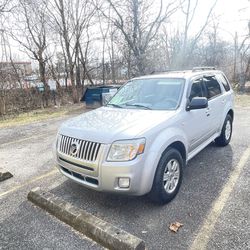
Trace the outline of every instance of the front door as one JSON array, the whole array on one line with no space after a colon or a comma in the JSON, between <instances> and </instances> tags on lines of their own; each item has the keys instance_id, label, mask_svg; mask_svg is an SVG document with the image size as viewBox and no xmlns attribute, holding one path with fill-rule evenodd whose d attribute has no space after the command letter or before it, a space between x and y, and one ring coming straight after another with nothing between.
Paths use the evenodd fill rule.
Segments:
<instances>
[{"instance_id":1,"label":"front door","mask_svg":"<svg viewBox=\"0 0 250 250\"><path fill-rule=\"evenodd\" d=\"M184 129L188 139L188 153L192 152L192 151L208 139L210 134L210 128L211 122L210 117L209 110L205 108L206 109L201 109L186 111L184 121ZM205 97L205 91L202 77L200 78L194 79L191 85L191 86L188 97L190 102L194 97Z\"/></svg>"}]
</instances>

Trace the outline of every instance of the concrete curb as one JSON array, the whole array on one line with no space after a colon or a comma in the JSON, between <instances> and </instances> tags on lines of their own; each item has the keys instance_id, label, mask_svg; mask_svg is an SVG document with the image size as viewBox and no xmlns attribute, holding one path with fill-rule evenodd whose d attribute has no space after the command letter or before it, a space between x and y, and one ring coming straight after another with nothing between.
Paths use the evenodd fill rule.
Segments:
<instances>
[{"instance_id":1,"label":"concrete curb","mask_svg":"<svg viewBox=\"0 0 250 250\"><path fill-rule=\"evenodd\" d=\"M0 169L0 182L10 178L14 176L9 172L8 171L1 168Z\"/></svg>"},{"instance_id":2,"label":"concrete curb","mask_svg":"<svg viewBox=\"0 0 250 250\"><path fill-rule=\"evenodd\" d=\"M111 224L100 219L90 214L83 210L78 208L48 192L44 192L39 188L35 188L29 192L28 196L28 200L29 200L38 206L44 209L59 219L73 227L73 228L86 235L97 242L106 247L110 249L138 250L142 250L146 249L144 241L137 237L128 233L128 232L119 229Z\"/></svg>"}]
</instances>

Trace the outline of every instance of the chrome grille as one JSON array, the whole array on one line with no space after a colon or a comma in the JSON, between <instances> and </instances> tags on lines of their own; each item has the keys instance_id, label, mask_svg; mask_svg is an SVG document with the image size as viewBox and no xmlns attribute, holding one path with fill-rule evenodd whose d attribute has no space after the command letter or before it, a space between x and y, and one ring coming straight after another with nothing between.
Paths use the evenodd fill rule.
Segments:
<instances>
[{"instance_id":1,"label":"chrome grille","mask_svg":"<svg viewBox=\"0 0 250 250\"><path fill-rule=\"evenodd\" d=\"M100 143L92 142L74 138L72 137L61 135L60 134L59 140L59 144L58 146L59 152L70 156L76 158L83 160L90 161L94 162L97 158L100 148L101 144ZM74 144L74 142L77 146L77 149L75 154L72 154L71 150L70 149L72 144Z\"/></svg>"}]
</instances>

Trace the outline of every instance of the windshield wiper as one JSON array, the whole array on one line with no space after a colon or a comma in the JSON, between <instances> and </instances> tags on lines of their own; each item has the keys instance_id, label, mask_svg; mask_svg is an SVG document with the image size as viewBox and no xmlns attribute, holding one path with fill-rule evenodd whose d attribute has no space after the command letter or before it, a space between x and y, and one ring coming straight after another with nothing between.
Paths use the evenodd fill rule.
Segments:
<instances>
[{"instance_id":1,"label":"windshield wiper","mask_svg":"<svg viewBox=\"0 0 250 250\"><path fill-rule=\"evenodd\" d=\"M127 103L124 105L129 106L140 107L146 109L151 110L151 108L147 106L140 104L131 104Z\"/></svg>"},{"instance_id":2,"label":"windshield wiper","mask_svg":"<svg viewBox=\"0 0 250 250\"><path fill-rule=\"evenodd\" d=\"M122 108L122 106L121 105L109 103L109 104L106 105L108 106L112 106L118 108Z\"/></svg>"}]
</instances>

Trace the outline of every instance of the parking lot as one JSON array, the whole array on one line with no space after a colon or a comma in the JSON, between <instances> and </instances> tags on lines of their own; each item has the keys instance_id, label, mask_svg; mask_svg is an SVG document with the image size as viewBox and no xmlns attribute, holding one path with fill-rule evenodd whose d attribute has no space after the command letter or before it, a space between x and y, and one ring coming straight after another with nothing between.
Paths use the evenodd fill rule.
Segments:
<instances>
[{"instance_id":1,"label":"parking lot","mask_svg":"<svg viewBox=\"0 0 250 250\"><path fill-rule=\"evenodd\" d=\"M170 203L164 206L158 206L151 203L146 196L142 197L129 197L100 193L89 190L65 178L55 169L52 157L52 145L56 135L57 129L65 118L56 118L17 127L1 128L0 133L0 166L10 171L15 177L0 183L0 249L101 249L101 246L31 203L27 199L28 192L34 187L40 187L44 189L114 225L135 235L144 240L148 249L250 249L250 195L250 142L250 120L250 107L237 107L235 113L235 120L232 140L229 146L221 148L211 144L198 155L189 162L184 174L183 184L177 197ZM169 230L169 224L176 221L184 224L176 234Z\"/></svg>"}]
</instances>

